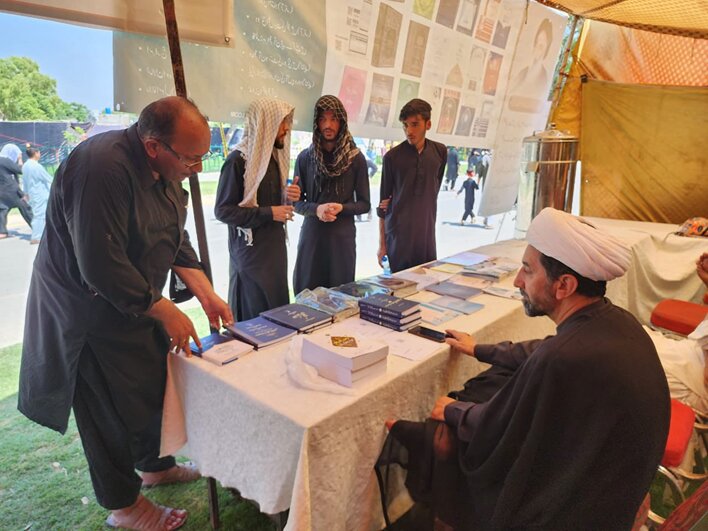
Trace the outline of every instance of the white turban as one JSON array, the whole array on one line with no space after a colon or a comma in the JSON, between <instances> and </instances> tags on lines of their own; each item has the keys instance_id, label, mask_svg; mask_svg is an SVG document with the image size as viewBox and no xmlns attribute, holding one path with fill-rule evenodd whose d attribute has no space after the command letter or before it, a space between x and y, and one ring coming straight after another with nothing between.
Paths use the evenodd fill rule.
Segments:
<instances>
[{"instance_id":1,"label":"white turban","mask_svg":"<svg viewBox=\"0 0 708 531\"><path fill-rule=\"evenodd\" d=\"M595 281L607 281L622 276L627 270L630 264L631 256L630 250L619 240L613 236L596 228L588 220L548 207L542 210L532 221L529 227L526 239L528 243L542 253L557 260L581 275Z\"/></svg>"}]
</instances>

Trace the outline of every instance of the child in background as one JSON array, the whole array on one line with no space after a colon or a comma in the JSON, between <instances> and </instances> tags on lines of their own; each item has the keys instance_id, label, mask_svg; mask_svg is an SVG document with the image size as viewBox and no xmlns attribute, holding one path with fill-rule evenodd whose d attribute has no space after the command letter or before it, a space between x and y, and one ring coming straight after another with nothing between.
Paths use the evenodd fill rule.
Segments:
<instances>
[{"instance_id":1,"label":"child in background","mask_svg":"<svg viewBox=\"0 0 708 531\"><path fill-rule=\"evenodd\" d=\"M461 221L461 225L464 225L465 220L469 215L473 224L475 220L473 210L475 199L475 190L480 189L475 179L475 171L473 168L467 170L467 178L463 183L457 194L459 196L464 189L465 193L464 205L465 203L464 212Z\"/></svg>"}]
</instances>

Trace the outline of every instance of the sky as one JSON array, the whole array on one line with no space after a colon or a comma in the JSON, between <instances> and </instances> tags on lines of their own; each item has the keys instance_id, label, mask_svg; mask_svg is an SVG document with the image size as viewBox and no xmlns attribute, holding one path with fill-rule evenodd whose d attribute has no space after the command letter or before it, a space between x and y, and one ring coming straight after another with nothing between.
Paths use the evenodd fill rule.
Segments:
<instances>
[{"instance_id":1,"label":"sky","mask_svg":"<svg viewBox=\"0 0 708 531\"><path fill-rule=\"evenodd\" d=\"M57 91L62 100L84 104L90 109L99 111L113 106L113 66L112 35L111 31L23 16L0 13L0 58L15 56L29 57L39 64L40 72L57 80Z\"/></svg>"}]
</instances>

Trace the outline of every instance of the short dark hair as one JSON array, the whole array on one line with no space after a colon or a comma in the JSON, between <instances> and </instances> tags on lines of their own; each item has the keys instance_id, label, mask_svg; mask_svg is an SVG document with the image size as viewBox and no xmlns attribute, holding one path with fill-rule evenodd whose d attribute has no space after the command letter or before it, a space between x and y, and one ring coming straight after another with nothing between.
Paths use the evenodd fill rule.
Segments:
<instances>
[{"instance_id":1,"label":"short dark hair","mask_svg":"<svg viewBox=\"0 0 708 531\"><path fill-rule=\"evenodd\" d=\"M569 274L575 277L578 281L578 285L576 292L587 297L601 297L605 295L606 291L606 281L595 281L581 275L572 269L556 259L540 253L540 261L546 273L547 278L552 281L558 280L563 274Z\"/></svg>"},{"instance_id":2,"label":"short dark hair","mask_svg":"<svg viewBox=\"0 0 708 531\"><path fill-rule=\"evenodd\" d=\"M36 155L35 154L39 152L39 149L35 148L32 147L31 144L27 143L26 146L25 152L26 152L28 158L32 158Z\"/></svg>"},{"instance_id":3,"label":"short dark hair","mask_svg":"<svg viewBox=\"0 0 708 531\"><path fill-rule=\"evenodd\" d=\"M168 97L153 102L147 105L141 112L139 116L137 125L139 134L141 138L154 138L162 140L169 143L172 139L177 119L185 110L195 111L207 123L207 119L199 110L196 104L189 98L179 98L177 99Z\"/></svg>"},{"instance_id":4,"label":"short dark hair","mask_svg":"<svg viewBox=\"0 0 708 531\"><path fill-rule=\"evenodd\" d=\"M412 116L419 115L426 121L430 120L432 108L430 104L424 100L417 98L411 100L402 107L399 116L399 121L402 122Z\"/></svg>"}]
</instances>

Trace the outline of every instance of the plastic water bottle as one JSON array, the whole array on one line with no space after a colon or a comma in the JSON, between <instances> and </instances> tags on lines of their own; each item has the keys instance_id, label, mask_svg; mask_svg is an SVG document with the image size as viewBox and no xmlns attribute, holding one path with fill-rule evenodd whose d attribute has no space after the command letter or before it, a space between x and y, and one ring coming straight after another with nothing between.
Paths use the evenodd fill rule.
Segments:
<instances>
[{"instance_id":1,"label":"plastic water bottle","mask_svg":"<svg viewBox=\"0 0 708 531\"><path fill-rule=\"evenodd\" d=\"M293 182L292 178L288 178L286 182L286 186L282 190L282 205L287 206L292 206L292 201L288 198L287 191L287 186L291 185Z\"/></svg>"},{"instance_id":2,"label":"plastic water bottle","mask_svg":"<svg viewBox=\"0 0 708 531\"><path fill-rule=\"evenodd\" d=\"M383 276L388 277L390 277L392 274L388 257L387 255L384 255L383 259L382 257Z\"/></svg>"}]
</instances>

